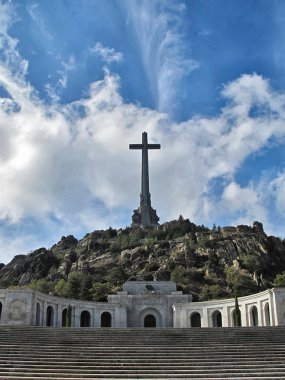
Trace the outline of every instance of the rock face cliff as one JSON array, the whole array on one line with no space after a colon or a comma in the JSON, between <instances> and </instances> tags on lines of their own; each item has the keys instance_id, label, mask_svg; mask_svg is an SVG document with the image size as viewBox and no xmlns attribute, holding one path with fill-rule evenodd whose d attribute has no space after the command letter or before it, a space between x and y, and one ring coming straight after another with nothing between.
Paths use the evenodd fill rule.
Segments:
<instances>
[{"instance_id":1,"label":"rock face cliff","mask_svg":"<svg viewBox=\"0 0 285 380\"><path fill-rule=\"evenodd\" d=\"M64 237L49 249L41 248L27 255L17 255L8 265L0 265L0 287L15 286L30 286L42 291L52 292L59 295L85 299L103 300L106 294L119 290L125 280L174 280L180 289L193 294L194 299L201 300L232 296L236 291L240 296L270 287L276 275L285 271L285 241L265 234L261 223L255 221L252 227L242 225L235 227L214 227L210 229L203 226L197 226L181 216L179 219L154 228L129 228L117 230L110 228L104 231L94 231L79 241L72 236Z\"/></svg>"}]
</instances>

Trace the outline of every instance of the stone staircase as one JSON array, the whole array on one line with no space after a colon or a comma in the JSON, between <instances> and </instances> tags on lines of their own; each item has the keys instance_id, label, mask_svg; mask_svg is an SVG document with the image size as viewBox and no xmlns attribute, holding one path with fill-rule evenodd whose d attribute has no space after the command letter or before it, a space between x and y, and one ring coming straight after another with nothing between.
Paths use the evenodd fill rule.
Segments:
<instances>
[{"instance_id":1,"label":"stone staircase","mask_svg":"<svg viewBox=\"0 0 285 380\"><path fill-rule=\"evenodd\" d=\"M285 379L285 327L231 328L153 329L115 329L28 327L14 327L0 326L0 379L113 379L264 379Z\"/></svg>"}]
</instances>

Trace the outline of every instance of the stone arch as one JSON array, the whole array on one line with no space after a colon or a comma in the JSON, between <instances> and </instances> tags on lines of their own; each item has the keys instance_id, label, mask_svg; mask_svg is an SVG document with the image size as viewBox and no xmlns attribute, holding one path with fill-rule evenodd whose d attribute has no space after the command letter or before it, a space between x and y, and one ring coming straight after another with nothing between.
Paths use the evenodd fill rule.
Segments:
<instances>
[{"instance_id":1,"label":"stone arch","mask_svg":"<svg viewBox=\"0 0 285 380\"><path fill-rule=\"evenodd\" d=\"M193 312L190 317L190 326L193 327L201 327L201 316L199 312Z\"/></svg>"},{"instance_id":2,"label":"stone arch","mask_svg":"<svg viewBox=\"0 0 285 380\"><path fill-rule=\"evenodd\" d=\"M141 327L145 327L145 319L147 316L151 316L153 317L148 317L148 320L152 319L152 321L154 321L153 316L155 319L155 327L162 327L162 317L159 311L154 308L147 308L143 310L142 310L139 315L139 326Z\"/></svg>"},{"instance_id":3,"label":"stone arch","mask_svg":"<svg viewBox=\"0 0 285 380\"><path fill-rule=\"evenodd\" d=\"M39 302L37 302L36 305L36 326L41 326L42 322L41 321L42 317L41 319L41 307Z\"/></svg>"},{"instance_id":4,"label":"stone arch","mask_svg":"<svg viewBox=\"0 0 285 380\"><path fill-rule=\"evenodd\" d=\"M106 311L101 314L101 327L112 327L112 316L110 312L109 312Z\"/></svg>"},{"instance_id":5,"label":"stone arch","mask_svg":"<svg viewBox=\"0 0 285 380\"><path fill-rule=\"evenodd\" d=\"M215 327L222 327L222 316L221 311L217 310L216 310L212 313L212 326Z\"/></svg>"},{"instance_id":6,"label":"stone arch","mask_svg":"<svg viewBox=\"0 0 285 380\"><path fill-rule=\"evenodd\" d=\"M0 300L0 318L1 320L2 311L3 305L2 307L2 303Z\"/></svg>"},{"instance_id":7,"label":"stone arch","mask_svg":"<svg viewBox=\"0 0 285 380\"><path fill-rule=\"evenodd\" d=\"M257 326L259 325L258 318L258 311L256 306L254 305L253 305L250 310L250 325L253 326Z\"/></svg>"},{"instance_id":8,"label":"stone arch","mask_svg":"<svg viewBox=\"0 0 285 380\"><path fill-rule=\"evenodd\" d=\"M50 326L48 327L54 326L54 308L52 306L48 306L46 310L46 326Z\"/></svg>"},{"instance_id":9,"label":"stone arch","mask_svg":"<svg viewBox=\"0 0 285 380\"><path fill-rule=\"evenodd\" d=\"M270 311L269 302L266 302L264 306L264 318L265 326L270 326L271 324Z\"/></svg>"},{"instance_id":10,"label":"stone arch","mask_svg":"<svg viewBox=\"0 0 285 380\"><path fill-rule=\"evenodd\" d=\"M66 327L67 325L67 308L64 308L62 311L62 327Z\"/></svg>"},{"instance_id":11,"label":"stone arch","mask_svg":"<svg viewBox=\"0 0 285 380\"><path fill-rule=\"evenodd\" d=\"M91 321L91 315L89 311L85 310L81 312L80 321L80 327L90 327Z\"/></svg>"}]
</instances>

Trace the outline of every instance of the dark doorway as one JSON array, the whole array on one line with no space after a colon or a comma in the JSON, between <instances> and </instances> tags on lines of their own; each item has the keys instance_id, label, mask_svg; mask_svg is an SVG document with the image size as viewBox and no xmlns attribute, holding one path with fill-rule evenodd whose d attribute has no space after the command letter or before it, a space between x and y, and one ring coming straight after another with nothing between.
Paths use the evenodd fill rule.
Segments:
<instances>
[{"instance_id":1,"label":"dark doorway","mask_svg":"<svg viewBox=\"0 0 285 380\"><path fill-rule=\"evenodd\" d=\"M101 327L111 327L112 319L112 317L110 313L108 312L103 312L101 315Z\"/></svg>"},{"instance_id":2,"label":"dark doorway","mask_svg":"<svg viewBox=\"0 0 285 380\"><path fill-rule=\"evenodd\" d=\"M144 318L144 327L149 328L155 328L156 326L156 320L155 316L154 316L150 314L148 315Z\"/></svg>"},{"instance_id":3,"label":"dark doorway","mask_svg":"<svg viewBox=\"0 0 285 380\"><path fill-rule=\"evenodd\" d=\"M251 310L251 323L252 321L251 325L254 326L258 326L258 311L256 306L253 306Z\"/></svg>"},{"instance_id":4,"label":"dark doorway","mask_svg":"<svg viewBox=\"0 0 285 380\"><path fill-rule=\"evenodd\" d=\"M1 320L2 308L2 303L0 301L0 318Z\"/></svg>"},{"instance_id":5,"label":"dark doorway","mask_svg":"<svg viewBox=\"0 0 285 380\"><path fill-rule=\"evenodd\" d=\"M222 315L220 311L215 311L212 315L212 319L213 327L222 327Z\"/></svg>"},{"instance_id":6,"label":"dark doorway","mask_svg":"<svg viewBox=\"0 0 285 380\"><path fill-rule=\"evenodd\" d=\"M46 315L46 326L50 326L49 327L54 325L54 310L52 306L48 306L47 308Z\"/></svg>"},{"instance_id":7,"label":"dark doorway","mask_svg":"<svg viewBox=\"0 0 285 380\"><path fill-rule=\"evenodd\" d=\"M193 314L192 312L191 319L191 327L201 327L201 317L199 313L198 312L194 312Z\"/></svg>"},{"instance_id":8,"label":"dark doorway","mask_svg":"<svg viewBox=\"0 0 285 380\"><path fill-rule=\"evenodd\" d=\"M85 310L86 311L82 311L80 321L80 327L90 327L90 323L91 317L89 312Z\"/></svg>"},{"instance_id":9,"label":"dark doorway","mask_svg":"<svg viewBox=\"0 0 285 380\"><path fill-rule=\"evenodd\" d=\"M65 308L62 312L62 327L66 327L67 325L67 308Z\"/></svg>"}]
</instances>

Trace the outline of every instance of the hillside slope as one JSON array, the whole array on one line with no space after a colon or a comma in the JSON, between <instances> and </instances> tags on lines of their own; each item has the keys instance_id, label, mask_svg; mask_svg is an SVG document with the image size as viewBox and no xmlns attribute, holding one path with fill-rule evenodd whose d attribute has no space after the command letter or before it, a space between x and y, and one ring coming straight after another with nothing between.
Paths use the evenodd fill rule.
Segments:
<instances>
[{"instance_id":1,"label":"hillside slope","mask_svg":"<svg viewBox=\"0 0 285 380\"><path fill-rule=\"evenodd\" d=\"M265 234L261 223L255 221L252 227L244 226L216 228L209 229L203 226L198 226L182 217L175 221L169 222L155 228L129 228L117 230L110 228L104 231L94 231L79 241L72 236L64 237L49 249L41 248L27 255L17 255L9 264L0 266L0 287L17 286L29 286L39 290L73 298L105 300L107 294L118 291L125 280L174 280L180 289L193 294L193 299L202 300L232 296L235 291L240 296L270 287L276 275L285 271L285 240Z\"/></svg>"}]
</instances>

